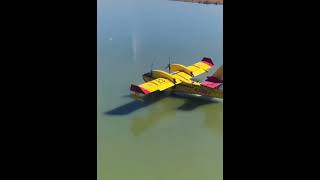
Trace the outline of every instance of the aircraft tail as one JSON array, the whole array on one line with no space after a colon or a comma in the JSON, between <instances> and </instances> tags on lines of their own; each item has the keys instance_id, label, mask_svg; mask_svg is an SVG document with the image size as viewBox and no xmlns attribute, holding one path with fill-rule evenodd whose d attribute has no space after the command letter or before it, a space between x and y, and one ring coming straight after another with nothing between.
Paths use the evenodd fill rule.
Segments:
<instances>
[{"instance_id":1,"label":"aircraft tail","mask_svg":"<svg viewBox=\"0 0 320 180\"><path fill-rule=\"evenodd\" d=\"M223 65L221 65L212 76L222 81L223 81Z\"/></svg>"},{"instance_id":2,"label":"aircraft tail","mask_svg":"<svg viewBox=\"0 0 320 180\"><path fill-rule=\"evenodd\" d=\"M201 83L201 85L211 88L219 88L223 83L223 66L222 64L212 76L208 76L206 80Z\"/></svg>"},{"instance_id":3,"label":"aircraft tail","mask_svg":"<svg viewBox=\"0 0 320 180\"><path fill-rule=\"evenodd\" d=\"M206 81L208 81L218 83L223 83L223 65L221 65L212 76L208 76Z\"/></svg>"}]
</instances>

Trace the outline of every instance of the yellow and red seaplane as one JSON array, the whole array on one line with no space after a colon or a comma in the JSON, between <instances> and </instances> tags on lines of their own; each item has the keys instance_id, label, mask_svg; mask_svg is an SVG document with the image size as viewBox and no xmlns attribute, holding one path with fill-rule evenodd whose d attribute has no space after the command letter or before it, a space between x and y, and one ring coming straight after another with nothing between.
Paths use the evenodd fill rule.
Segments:
<instances>
[{"instance_id":1,"label":"yellow and red seaplane","mask_svg":"<svg viewBox=\"0 0 320 180\"><path fill-rule=\"evenodd\" d=\"M179 64L168 64L169 72L164 71L160 70L151 70L150 72L143 74L143 78L145 83L138 85L131 85L130 89L133 97L137 98L138 97L140 98L146 95L161 91L169 91L182 93L189 94L193 94L207 97L223 99L223 92L220 88L223 84L223 66L220 66L217 70L212 76L208 76L206 80L202 82L200 82L193 80L194 77L202 74L208 72L208 70L214 66L212 59L205 57L202 60L192 65L186 67L186 66Z\"/></svg>"}]
</instances>

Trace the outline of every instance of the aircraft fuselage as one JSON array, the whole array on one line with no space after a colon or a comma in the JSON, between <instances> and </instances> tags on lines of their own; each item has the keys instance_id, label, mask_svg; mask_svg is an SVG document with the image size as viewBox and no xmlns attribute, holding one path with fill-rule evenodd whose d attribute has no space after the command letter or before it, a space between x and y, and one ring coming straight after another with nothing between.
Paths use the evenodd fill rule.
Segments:
<instances>
[{"instance_id":1,"label":"aircraft fuselage","mask_svg":"<svg viewBox=\"0 0 320 180\"><path fill-rule=\"evenodd\" d=\"M179 92L183 93L196 94L209 97L219 98L223 98L223 91L217 88L212 88L201 85L201 83L189 79L185 79L182 77L177 80L182 81L181 83L177 84L168 90ZM150 73L147 73L143 74L143 78L145 82L148 82L155 79L159 78L159 74L157 74L157 77L152 76L152 73L148 72ZM161 72L160 75L161 77ZM167 77L162 77L165 78Z\"/></svg>"}]
</instances>

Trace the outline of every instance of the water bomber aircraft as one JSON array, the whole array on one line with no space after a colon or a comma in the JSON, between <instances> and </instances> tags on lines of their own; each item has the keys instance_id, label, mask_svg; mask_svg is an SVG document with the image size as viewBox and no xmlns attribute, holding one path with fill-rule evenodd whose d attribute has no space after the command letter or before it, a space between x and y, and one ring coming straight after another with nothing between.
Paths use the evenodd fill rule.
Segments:
<instances>
[{"instance_id":1,"label":"water bomber aircraft","mask_svg":"<svg viewBox=\"0 0 320 180\"><path fill-rule=\"evenodd\" d=\"M214 64L211 58L204 57L201 61L189 66L185 66L180 64L170 64L170 59L168 66L169 72L164 71L160 70L152 70L142 76L145 83L138 85L131 84L130 90L131 92L131 96L136 99L140 99L156 92L168 91L202 96L212 98L216 98L223 99L223 91L221 88L223 84L223 65L220 66L213 75L209 76L202 82L194 80L194 76L195 77L208 72L208 70L214 66Z\"/></svg>"}]
</instances>

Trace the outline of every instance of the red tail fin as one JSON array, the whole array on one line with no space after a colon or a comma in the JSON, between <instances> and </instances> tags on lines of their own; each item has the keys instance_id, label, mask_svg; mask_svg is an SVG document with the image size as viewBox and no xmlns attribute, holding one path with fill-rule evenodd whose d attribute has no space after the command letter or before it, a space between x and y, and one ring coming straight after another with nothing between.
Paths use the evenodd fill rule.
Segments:
<instances>
[{"instance_id":1,"label":"red tail fin","mask_svg":"<svg viewBox=\"0 0 320 180\"><path fill-rule=\"evenodd\" d=\"M208 76L206 80L207 81L217 83L223 83L223 80L220 79L214 76Z\"/></svg>"},{"instance_id":2,"label":"red tail fin","mask_svg":"<svg viewBox=\"0 0 320 180\"><path fill-rule=\"evenodd\" d=\"M201 83L201 85L211 88L218 88L223 84L223 80L218 77L215 76L215 74L211 76L210 77L209 75L205 81Z\"/></svg>"}]
</instances>

